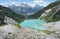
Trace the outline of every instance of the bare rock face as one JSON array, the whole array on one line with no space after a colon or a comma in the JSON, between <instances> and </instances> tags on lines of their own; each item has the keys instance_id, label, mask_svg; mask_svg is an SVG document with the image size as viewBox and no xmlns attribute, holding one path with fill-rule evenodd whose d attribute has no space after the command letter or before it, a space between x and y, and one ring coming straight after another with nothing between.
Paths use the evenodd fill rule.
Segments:
<instances>
[{"instance_id":1,"label":"bare rock face","mask_svg":"<svg viewBox=\"0 0 60 39\"><path fill-rule=\"evenodd\" d=\"M16 21L13 19L9 17L5 16L4 21L5 23L10 24L16 24Z\"/></svg>"},{"instance_id":2,"label":"bare rock face","mask_svg":"<svg viewBox=\"0 0 60 39\"><path fill-rule=\"evenodd\" d=\"M23 39L40 39L42 35L42 39L46 37L43 36L48 34L45 34L45 33L41 31L28 28L23 28L19 30L21 31L17 33L20 33L18 34L18 38Z\"/></svg>"},{"instance_id":3,"label":"bare rock face","mask_svg":"<svg viewBox=\"0 0 60 39\"><path fill-rule=\"evenodd\" d=\"M46 23L42 25L45 26L48 30L53 31L60 30L60 21L56 21L58 22Z\"/></svg>"},{"instance_id":4,"label":"bare rock face","mask_svg":"<svg viewBox=\"0 0 60 39\"><path fill-rule=\"evenodd\" d=\"M0 39L15 39L17 35L18 28L13 25L9 24L11 25L5 25L4 27L0 27Z\"/></svg>"},{"instance_id":5,"label":"bare rock face","mask_svg":"<svg viewBox=\"0 0 60 39\"><path fill-rule=\"evenodd\" d=\"M24 27L26 28L18 28L14 25L8 24L10 25L5 25L4 27L0 27L0 39L58 39L58 38L55 34L49 35L48 35L45 33L41 31L32 29L30 28Z\"/></svg>"},{"instance_id":6,"label":"bare rock face","mask_svg":"<svg viewBox=\"0 0 60 39\"><path fill-rule=\"evenodd\" d=\"M8 24L10 25L5 25L4 27L0 27L0 39L39 39L37 38L41 39L40 38L42 34L42 38L44 38L44 35L48 35L46 34L45 33L38 30L36 30L28 28L20 28L20 29L14 26L15 25Z\"/></svg>"},{"instance_id":7,"label":"bare rock face","mask_svg":"<svg viewBox=\"0 0 60 39\"><path fill-rule=\"evenodd\" d=\"M6 34L8 34L6 32L1 29L0 30L0 39L4 39Z\"/></svg>"}]
</instances>

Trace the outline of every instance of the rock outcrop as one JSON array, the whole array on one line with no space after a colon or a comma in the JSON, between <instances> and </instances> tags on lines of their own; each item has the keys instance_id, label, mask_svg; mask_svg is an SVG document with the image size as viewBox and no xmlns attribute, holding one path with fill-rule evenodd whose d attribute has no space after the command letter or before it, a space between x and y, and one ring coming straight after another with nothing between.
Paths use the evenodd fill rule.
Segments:
<instances>
[{"instance_id":1,"label":"rock outcrop","mask_svg":"<svg viewBox=\"0 0 60 39\"><path fill-rule=\"evenodd\" d=\"M57 34L57 35L54 33L49 35L45 33L44 32L39 30L35 30L30 28L24 27L26 28L18 28L14 25L8 24L10 25L6 25L2 27L0 27L0 39L58 39L58 37L56 37L60 35Z\"/></svg>"}]
</instances>

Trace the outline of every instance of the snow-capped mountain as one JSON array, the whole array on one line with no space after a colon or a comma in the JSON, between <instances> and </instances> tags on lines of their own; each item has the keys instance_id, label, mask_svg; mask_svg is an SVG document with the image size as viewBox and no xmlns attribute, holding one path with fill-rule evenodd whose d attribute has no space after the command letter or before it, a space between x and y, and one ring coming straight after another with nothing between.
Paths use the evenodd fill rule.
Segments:
<instances>
[{"instance_id":1,"label":"snow-capped mountain","mask_svg":"<svg viewBox=\"0 0 60 39\"><path fill-rule=\"evenodd\" d=\"M16 12L18 14L20 14L26 17L33 14L37 12L43 8L43 6L35 5L37 6L31 7L31 6L27 4L22 3L17 6L13 4L14 5L9 5L9 8Z\"/></svg>"}]
</instances>

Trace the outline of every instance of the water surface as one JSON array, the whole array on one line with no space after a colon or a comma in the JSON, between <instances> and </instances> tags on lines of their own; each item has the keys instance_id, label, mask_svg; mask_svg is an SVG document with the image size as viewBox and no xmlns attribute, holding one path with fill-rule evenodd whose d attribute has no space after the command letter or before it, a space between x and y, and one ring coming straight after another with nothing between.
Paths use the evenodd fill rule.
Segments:
<instances>
[{"instance_id":1,"label":"water surface","mask_svg":"<svg viewBox=\"0 0 60 39\"><path fill-rule=\"evenodd\" d=\"M43 26L41 25L45 23L43 20L37 19L31 19L29 20L24 20L20 25L23 27L27 27L40 30L45 30L47 29Z\"/></svg>"}]
</instances>

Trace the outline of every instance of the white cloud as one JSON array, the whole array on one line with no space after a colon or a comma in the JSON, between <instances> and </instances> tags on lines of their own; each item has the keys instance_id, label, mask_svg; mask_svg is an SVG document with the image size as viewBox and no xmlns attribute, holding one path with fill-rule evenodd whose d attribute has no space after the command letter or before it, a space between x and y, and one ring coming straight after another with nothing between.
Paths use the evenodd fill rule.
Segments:
<instances>
[{"instance_id":1,"label":"white cloud","mask_svg":"<svg viewBox=\"0 0 60 39\"><path fill-rule=\"evenodd\" d=\"M34 1L30 3L24 2L22 3L27 3L28 4L32 7L33 7L38 4L38 5L42 6L46 6L50 3L45 2L47 1L41 0L32 0ZM20 3L18 1L18 3L11 0L7 0L11 2L0 4L6 6L9 4L9 5L13 5L14 3L14 5L19 6Z\"/></svg>"},{"instance_id":2,"label":"white cloud","mask_svg":"<svg viewBox=\"0 0 60 39\"><path fill-rule=\"evenodd\" d=\"M17 5L17 3L15 2L11 2L11 4Z\"/></svg>"},{"instance_id":3,"label":"white cloud","mask_svg":"<svg viewBox=\"0 0 60 39\"><path fill-rule=\"evenodd\" d=\"M29 5L33 8L33 6L34 8L36 4L34 3L26 3Z\"/></svg>"},{"instance_id":4,"label":"white cloud","mask_svg":"<svg viewBox=\"0 0 60 39\"><path fill-rule=\"evenodd\" d=\"M14 5L19 6L19 3L13 2L13 1L8 3L4 3L0 4L0 5L8 7L9 6Z\"/></svg>"},{"instance_id":5,"label":"white cloud","mask_svg":"<svg viewBox=\"0 0 60 39\"><path fill-rule=\"evenodd\" d=\"M11 2L12 4L16 4L16 2Z\"/></svg>"},{"instance_id":6,"label":"white cloud","mask_svg":"<svg viewBox=\"0 0 60 39\"><path fill-rule=\"evenodd\" d=\"M21 3L13 2L13 1L9 3L6 3L11 6L12 5L20 6L18 5Z\"/></svg>"},{"instance_id":7,"label":"white cloud","mask_svg":"<svg viewBox=\"0 0 60 39\"><path fill-rule=\"evenodd\" d=\"M8 7L7 3L2 3L4 4L0 4L0 5Z\"/></svg>"},{"instance_id":8,"label":"white cloud","mask_svg":"<svg viewBox=\"0 0 60 39\"><path fill-rule=\"evenodd\" d=\"M41 0L35 0L33 1L36 5L37 4L41 6L46 6L50 3L45 2L47 1Z\"/></svg>"},{"instance_id":9,"label":"white cloud","mask_svg":"<svg viewBox=\"0 0 60 39\"><path fill-rule=\"evenodd\" d=\"M27 4L31 6L32 7L33 7L37 4L33 3L30 3L24 2L22 3Z\"/></svg>"},{"instance_id":10,"label":"white cloud","mask_svg":"<svg viewBox=\"0 0 60 39\"><path fill-rule=\"evenodd\" d=\"M34 0L34 2L45 2L42 0Z\"/></svg>"},{"instance_id":11,"label":"white cloud","mask_svg":"<svg viewBox=\"0 0 60 39\"><path fill-rule=\"evenodd\" d=\"M27 4L29 4L31 7L34 7L35 5L40 5L40 6L47 6L49 3L43 0L34 0L33 3L27 3ZM26 3L26 2L25 3Z\"/></svg>"}]
</instances>

